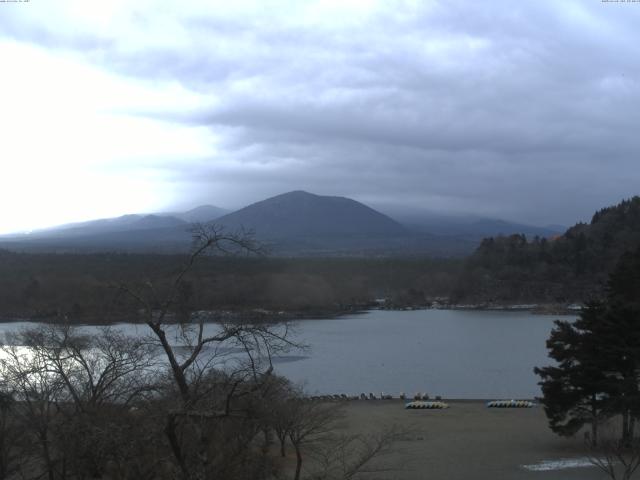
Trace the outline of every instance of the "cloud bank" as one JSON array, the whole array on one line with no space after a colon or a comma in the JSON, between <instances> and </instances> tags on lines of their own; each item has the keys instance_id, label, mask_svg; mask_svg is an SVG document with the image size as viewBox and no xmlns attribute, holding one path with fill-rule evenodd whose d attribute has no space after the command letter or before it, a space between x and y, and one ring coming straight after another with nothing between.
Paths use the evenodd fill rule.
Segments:
<instances>
[{"instance_id":1,"label":"cloud bank","mask_svg":"<svg viewBox=\"0 0 640 480\"><path fill-rule=\"evenodd\" d=\"M104 2L98 12L84 2L11 4L0 5L0 45L17 66L28 50L28 65L40 76L24 91L18 81L30 72L25 70L15 81L24 101L38 102L31 112L71 111L63 119L72 126L85 125L82 136L92 140L69 152L72 135L64 142L46 142L50 171L85 171L82 182L127 178L136 184L145 201L125 198L128 211L210 202L225 207L240 206L287 190L304 189L317 193L344 195L379 206L407 205L417 209L484 214L540 224L569 223L588 218L592 211L638 192L640 138L635 131L640 119L640 53L637 48L640 4L563 1L515 2L511 1L451 2L372 1L262 2L238 2L235 7L207 2ZM52 103L56 90L41 75L54 69L60 80L81 78L83 82ZM0 153L10 163L20 145ZM2 120L13 125L19 104ZM38 125L29 136L43 135L47 125ZM33 151L23 164L46 152ZM58 207L73 208L72 199Z\"/></svg>"}]
</instances>

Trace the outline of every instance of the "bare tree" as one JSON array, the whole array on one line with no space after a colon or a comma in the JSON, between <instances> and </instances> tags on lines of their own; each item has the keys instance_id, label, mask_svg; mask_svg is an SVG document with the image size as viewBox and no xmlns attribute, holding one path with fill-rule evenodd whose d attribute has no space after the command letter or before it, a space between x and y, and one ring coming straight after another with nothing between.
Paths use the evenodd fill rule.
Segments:
<instances>
[{"instance_id":1,"label":"bare tree","mask_svg":"<svg viewBox=\"0 0 640 480\"><path fill-rule=\"evenodd\" d=\"M219 322L207 325L205 315L185 311L184 300L188 277L201 257L213 252L226 255L235 253L258 254L263 252L250 234L243 232L228 234L221 227L197 225L193 231L194 241L192 251L173 279L167 292L159 292L150 280L144 290L135 290L127 285L120 285L120 290L135 300L143 313L144 320L163 353L180 400L176 406L167 412L164 431L183 478L200 478L216 464L217 452L211 450L213 436L210 431L220 428L231 419L239 420L235 424L247 426L247 398L260 395L272 371L271 358L275 354L295 345L288 339L288 326L262 323ZM226 370L227 374L207 375L212 368ZM196 446L184 440L188 438L199 438ZM240 409L234 404L240 399Z\"/></svg>"},{"instance_id":2,"label":"bare tree","mask_svg":"<svg viewBox=\"0 0 640 480\"><path fill-rule=\"evenodd\" d=\"M24 459L21 442L22 444L23 433L20 425L16 422L15 415L16 402L12 392L3 387L0 391L0 480L12 478L20 469Z\"/></svg>"},{"instance_id":3,"label":"bare tree","mask_svg":"<svg viewBox=\"0 0 640 480\"><path fill-rule=\"evenodd\" d=\"M197 362L204 349L209 346L233 341L248 345L251 339L255 340L254 348L262 340L268 352L270 342L285 341L285 337L276 333L266 325L250 325L234 323L218 323L219 328L213 334L205 335L205 317L201 315L189 315L178 323L182 344L176 346L188 349L188 354L180 356L168 337L167 327L176 323L172 314L184 307L183 296L188 275L193 269L198 259L211 252L227 254L241 252L258 254L263 252L250 235L244 232L236 234L226 234L222 228L215 226L195 225L193 229L193 243L192 252L175 276L167 292L158 292L151 280L146 283L146 291L136 291L128 285L120 284L119 289L137 302L143 313L145 322L161 346L184 404L188 406L192 399L192 386L189 380L190 369L198 366Z\"/></svg>"},{"instance_id":4,"label":"bare tree","mask_svg":"<svg viewBox=\"0 0 640 480\"><path fill-rule=\"evenodd\" d=\"M394 444L408 432L393 426L383 428L377 433L368 434L332 435L328 440L314 450L313 455L318 471L310 476L310 480L350 480L362 474L369 474L396 471L401 468L397 465L392 465L388 463L382 465L379 460L384 457L394 452Z\"/></svg>"},{"instance_id":5,"label":"bare tree","mask_svg":"<svg viewBox=\"0 0 640 480\"><path fill-rule=\"evenodd\" d=\"M288 435L296 454L296 466L294 479L299 480L301 474L303 459L303 446L317 442L321 440L335 428L335 422L339 418L341 413L339 404L308 402L303 401L300 399L293 399L289 402L288 409L289 422L288 429Z\"/></svg>"},{"instance_id":6,"label":"bare tree","mask_svg":"<svg viewBox=\"0 0 640 480\"><path fill-rule=\"evenodd\" d=\"M89 409L108 404L126 405L153 387L152 379L157 368L153 348L143 339L129 336L111 327L102 327L98 335L82 334L77 327L64 323L54 323L23 331L13 340L28 348L31 355L41 358L49 374L56 376L64 383L67 400L75 405L77 411L84 412Z\"/></svg>"},{"instance_id":7,"label":"bare tree","mask_svg":"<svg viewBox=\"0 0 640 480\"><path fill-rule=\"evenodd\" d=\"M14 417L29 434L32 440L32 455L39 459L32 467L35 471L41 466L43 470L38 476L45 476L50 480L56 479L61 458L55 450L53 437L56 427L57 402L64 396L64 384L60 379L50 373L49 368L42 356L33 355L25 348L15 343L3 346L3 357L0 361L0 375L14 394L19 403L20 408L14 410Z\"/></svg>"},{"instance_id":8,"label":"bare tree","mask_svg":"<svg viewBox=\"0 0 640 480\"><path fill-rule=\"evenodd\" d=\"M392 452L392 446L401 436L408 433L395 427L383 428L378 432L370 434L337 434L341 427L340 422L344 415L344 405L340 403L310 401L301 395L300 390L286 384L281 387L281 396L276 404L271 404L274 409L272 413L272 426L280 442L280 455L285 457L285 440L288 439L294 449L296 457L294 480L303 478L303 460L308 457L309 466L305 468L304 477L310 480L350 480L361 474L379 473L398 470L397 466L383 465L376 461Z\"/></svg>"},{"instance_id":9,"label":"bare tree","mask_svg":"<svg viewBox=\"0 0 640 480\"><path fill-rule=\"evenodd\" d=\"M590 462L597 467L613 480L630 480L634 475L640 466L640 438L636 437L623 439L620 431L610 422L600 426L600 433L597 445L590 437L586 437L585 441L588 448Z\"/></svg>"},{"instance_id":10,"label":"bare tree","mask_svg":"<svg viewBox=\"0 0 640 480\"><path fill-rule=\"evenodd\" d=\"M69 474L83 479L83 475L100 476L109 462L122 454L122 431L127 420L129 404L143 397L153 387L154 369L152 353L149 346L140 339L130 338L111 328L103 328L98 335L89 336L81 334L78 329L67 324L49 324L8 335L0 365L3 379L18 401L13 410L14 416L27 431L39 449L31 453L40 459L31 465L42 465L48 478L66 478Z\"/></svg>"},{"instance_id":11,"label":"bare tree","mask_svg":"<svg viewBox=\"0 0 640 480\"><path fill-rule=\"evenodd\" d=\"M279 391L273 396L272 400L269 404L268 420L269 426L275 434L279 442L279 453L282 458L286 457L286 446L290 431L293 427L296 418L295 411L290 408L294 405L297 406L301 399L297 398L289 383L285 382L279 389Z\"/></svg>"}]
</instances>

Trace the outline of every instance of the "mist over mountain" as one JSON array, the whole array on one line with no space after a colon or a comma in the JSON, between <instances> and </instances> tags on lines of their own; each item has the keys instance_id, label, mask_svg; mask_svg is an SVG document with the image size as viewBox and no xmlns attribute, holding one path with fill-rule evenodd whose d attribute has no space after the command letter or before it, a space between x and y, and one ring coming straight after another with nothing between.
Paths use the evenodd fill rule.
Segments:
<instances>
[{"instance_id":1,"label":"mist over mountain","mask_svg":"<svg viewBox=\"0 0 640 480\"><path fill-rule=\"evenodd\" d=\"M523 233L529 236L552 236L558 231L492 219L468 216L424 215L399 214L394 218L364 204L345 197L317 195L303 191L292 191L260 201L231 213L211 205L203 205L184 212L169 212L153 214L129 214L121 217L69 224L34 232L29 235L0 236L0 247L29 251L54 251L65 252L126 251L150 253L186 252L191 242L190 228L193 223L215 223L232 232L249 231L254 233L257 240L266 245L272 255L299 256L376 256L393 255L460 256L470 254L484 237L502 234Z\"/></svg>"},{"instance_id":2,"label":"mist over mountain","mask_svg":"<svg viewBox=\"0 0 640 480\"><path fill-rule=\"evenodd\" d=\"M229 213L229 211L212 205L201 205L185 212L169 213L163 214L163 215L175 217L189 223L206 223L211 222Z\"/></svg>"},{"instance_id":3,"label":"mist over mountain","mask_svg":"<svg viewBox=\"0 0 640 480\"><path fill-rule=\"evenodd\" d=\"M462 237L472 240L479 240L490 236L509 235L517 233L532 237L536 236L547 237L558 235L564 232L568 228L560 225L537 226L475 215L453 214L444 214L432 211L398 207L392 208L381 207L378 209L395 219L409 229L415 231L438 235Z\"/></svg>"},{"instance_id":4,"label":"mist over mountain","mask_svg":"<svg viewBox=\"0 0 640 480\"><path fill-rule=\"evenodd\" d=\"M151 230L155 229L183 227L187 226L188 222L175 217L155 214L129 214L118 217L68 224L33 232L28 236L35 238L85 236L118 232L123 232L141 230Z\"/></svg>"},{"instance_id":5,"label":"mist over mountain","mask_svg":"<svg viewBox=\"0 0 640 480\"><path fill-rule=\"evenodd\" d=\"M202 205L183 212L161 212L150 214L127 214L118 217L71 223L35 231L28 235L32 238L65 237L76 236L89 236L99 234L104 234L128 232L140 230L147 230L177 228L188 228L189 224L196 223L206 223L214 221L229 212L224 209L210 205ZM5 235L4 237L16 237L17 235Z\"/></svg>"}]
</instances>

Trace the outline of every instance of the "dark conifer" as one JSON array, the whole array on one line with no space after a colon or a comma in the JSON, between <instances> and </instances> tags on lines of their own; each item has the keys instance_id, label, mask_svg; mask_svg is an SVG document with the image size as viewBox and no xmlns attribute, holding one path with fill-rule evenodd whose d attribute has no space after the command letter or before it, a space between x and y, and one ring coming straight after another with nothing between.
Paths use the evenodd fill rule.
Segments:
<instances>
[{"instance_id":1,"label":"dark conifer","mask_svg":"<svg viewBox=\"0 0 640 480\"><path fill-rule=\"evenodd\" d=\"M608 415L609 384L604 373L605 367L598 353L598 344L594 340L593 332L602 318L604 307L600 302L592 302L583 309L580 319L573 323L566 321L556 321L555 326L547 343L550 357L557 361L557 365L543 368L536 367L533 371L541 377L541 386L543 394L542 402L552 430L562 436L572 436L588 423L591 427L592 440L597 442L597 424Z\"/></svg>"},{"instance_id":2,"label":"dark conifer","mask_svg":"<svg viewBox=\"0 0 640 480\"><path fill-rule=\"evenodd\" d=\"M611 274L608 281L605 300L601 302L591 302L582 311L578 320L574 322L558 321L547 343L550 357L557 362L556 366L533 369L540 376L543 395L543 404L552 430L561 435L573 435L586 424L592 424L592 441L596 441L598 421L618 414L622 420L622 440L627 443L633 438L635 420L640 417L640 248L634 252L624 254Z\"/></svg>"}]
</instances>

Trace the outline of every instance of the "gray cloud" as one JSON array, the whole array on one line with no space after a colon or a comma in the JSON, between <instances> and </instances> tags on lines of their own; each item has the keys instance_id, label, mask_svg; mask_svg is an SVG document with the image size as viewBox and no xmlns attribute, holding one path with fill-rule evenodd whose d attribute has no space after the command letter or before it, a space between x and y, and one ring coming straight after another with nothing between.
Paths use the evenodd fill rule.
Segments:
<instances>
[{"instance_id":1,"label":"gray cloud","mask_svg":"<svg viewBox=\"0 0 640 480\"><path fill-rule=\"evenodd\" d=\"M211 100L196 110L168 111L158 117L182 125L207 126L220 140L217 156L205 159L176 159L172 176L187 198L236 206L299 187L320 193L341 194L379 205L404 203L421 208L486 214L539 223L568 223L587 218L594 210L639 192L640 170L636 158L640 143L635 127L640 124L640 55L636 27L640 19L640 5L575 2L515 2L511 1L467 2L453 0L415 5L393 1L360 21L307 23L300 17L254 10L241 13L130 12L127 29L94 33L78 27L71 36L63 24L47 27L25 15L0 22L3 36L67 51L117 74L139 79L173 80ZM154 21L173 17L177 40L155 34L129 43L130 32L156 31Z\"/></svg>"}]
</instances>

